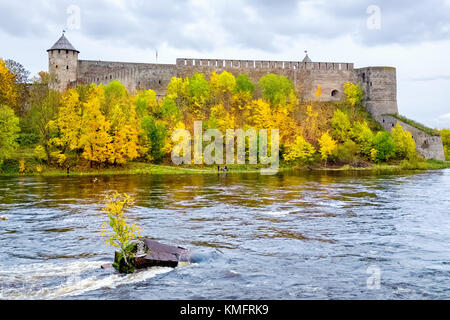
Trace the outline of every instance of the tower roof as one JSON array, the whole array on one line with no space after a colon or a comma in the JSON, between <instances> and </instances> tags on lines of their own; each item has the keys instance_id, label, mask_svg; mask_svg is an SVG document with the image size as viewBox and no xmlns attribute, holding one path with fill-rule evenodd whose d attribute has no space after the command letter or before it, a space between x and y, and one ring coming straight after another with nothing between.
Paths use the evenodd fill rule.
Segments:
<instances>
[{"instance_id":1,"label":"tower roof","mask_svg":"<svg viewBox=\"0 0 450 320\"><path fill-rule=\"evenodd\" d=\"M59 40L49 49L46 51L57 50L70 50L75 51L79 53L79 51L75 49L65 36L65 34L63 33Z\"/></svg>"},{"instance_id":2,"label":"tower roof","mask_svg":"<svg viewBox=\"0 0 450 320\"><path fill-rule=\"evenodd\" d=\"M312 62L312 61L309 57L307 53L306 54L303 60L302 61L303 63L308 62L308 63Z\"/></svg>"}]
</instances>

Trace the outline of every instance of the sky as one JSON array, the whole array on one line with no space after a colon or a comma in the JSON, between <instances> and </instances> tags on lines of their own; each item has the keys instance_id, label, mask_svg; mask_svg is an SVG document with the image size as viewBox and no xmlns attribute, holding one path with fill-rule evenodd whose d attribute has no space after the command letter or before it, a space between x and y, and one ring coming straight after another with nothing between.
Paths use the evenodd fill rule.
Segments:
<instances>
[{"instance_id":1,"label":"sky","mask_svg":"<svg viewBox=\"0 0 450 320\"><path fill-rule=\"evenodd\" d=\"M20 1L0 0L0 58L19 61L35 76L39 71L48 69L48 58L46 50L54 44L65 30L68 39L80 53L79 59L161 63L175 63L176 57L197 58L284 60L296 61L303 59L305 49L313 61L354 62L355 68L370 66L394 66L397 70L397 88L399 113L433 128L450 128L450 0L407 1L403 0L378 1L372 0L302 0L192 0L188 1L174 0L153 1L133 0L62 0Z\"/></svg>"}]
</instances>

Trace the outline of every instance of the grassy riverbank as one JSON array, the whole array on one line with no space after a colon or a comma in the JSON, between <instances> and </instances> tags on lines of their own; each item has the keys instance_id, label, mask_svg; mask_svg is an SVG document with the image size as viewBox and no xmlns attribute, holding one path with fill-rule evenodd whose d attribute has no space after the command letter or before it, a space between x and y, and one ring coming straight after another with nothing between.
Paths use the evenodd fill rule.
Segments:
<instances>
[{"instance_id":1,"label":"grassy riverbank","mask_svg":"<svg viewBox=\"0 0 450 320\"><path fill-rule=\"evenodd\" d=\"M145 175L174 174L217 174L217 165L208 166L204 165L180 165L180 166L160 164L150 164L142 162L132 162L124 166L102 168L71 168L68 174L66 169L42 165L31 165L25 166L24 172L20 173L19 168L20 164L7 163L0 173L0 176L30 176L34 175L47 176L78 176L89 175L93 176L98 175L136 175L140 174ZM386 164L371 164L367 163L362 166L342 165L330 165L326 166L322 165L310 166L290 166L283 164L280 165L279 172L292 171L364 171L378 173L395 173L405 171L413 171L428 170L450 168L450 162L446 162L431 160L416 162L403 161ZM259 173L264 166L260 165L236 165L228 165L229 173Z\"/></svg>"}]
</instances>

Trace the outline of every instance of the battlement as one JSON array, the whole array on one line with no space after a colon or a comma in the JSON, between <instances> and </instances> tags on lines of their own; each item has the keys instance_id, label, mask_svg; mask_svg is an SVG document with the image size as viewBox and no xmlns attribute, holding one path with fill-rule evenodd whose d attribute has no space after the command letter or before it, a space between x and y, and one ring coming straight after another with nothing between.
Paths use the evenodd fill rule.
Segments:
<instances>
[{"instance_id":1,"label":"battlement","mask_svg":"<svg viewBox=\"0 0 450 320\"><path fill-rule=\"evenodd\" d=\"M322 62L311 62L289 61L277 61L255 60L239 60L217 59L203 59L181 58L176 58L176 64L177 68L190 67L195 67L216 68L220 69L225 68L255 69L270 70L335 70L340 71L346 70L350 71L354 69L354 63Z\"/></svg>"}]
</instances>

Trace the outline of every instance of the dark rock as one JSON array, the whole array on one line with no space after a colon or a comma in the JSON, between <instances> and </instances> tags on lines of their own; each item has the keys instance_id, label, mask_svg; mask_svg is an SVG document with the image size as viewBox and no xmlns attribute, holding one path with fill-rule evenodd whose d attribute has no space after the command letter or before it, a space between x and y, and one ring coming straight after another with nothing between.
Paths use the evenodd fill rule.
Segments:
<instances>
[{"instance_id":1,"label":"dark rock","mask_svg":"<svg viewBox=\"0 0 450 320\"><path fill-rule=\"evenodd\" d=\"M147 239L141 239L148 248L149 253L144 256L140 256L135 257L135 263L137 269L155 266L176 267L178 264L178 262L189 262L190 256L189 251L185 248L163 244L153 240Z\"/></svg>"},{"instance_id":2,"label":"dark rock","mask_svg":"<svg viewBox=\"0 0 450 320\"><path fill-rule=\"evenodd\" d=\"M128 258L126 263L121 253L117 252L115 254L115 261L113 265L119 272L126 273L130 273L138 269L140 269L157 266L166 267L176 267L179 262L190 262L190 252L185 248L163 244L153 240L147 239L139 239L134 245L133 256Z\"/></svg>"},{"instance_id":3,"label":"dark rock","mask_svg":"<svg viewBox=\"0 0 450 320\"><path fill-rule=\"evenodd\" d=\"M364 168L370 166L366 163L362 162L355 162L357 163L352 163L351 166L355 168Z\"/></svg>"}]
</instances>

